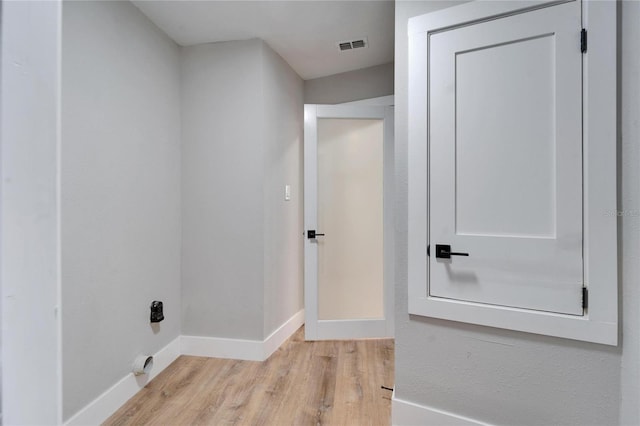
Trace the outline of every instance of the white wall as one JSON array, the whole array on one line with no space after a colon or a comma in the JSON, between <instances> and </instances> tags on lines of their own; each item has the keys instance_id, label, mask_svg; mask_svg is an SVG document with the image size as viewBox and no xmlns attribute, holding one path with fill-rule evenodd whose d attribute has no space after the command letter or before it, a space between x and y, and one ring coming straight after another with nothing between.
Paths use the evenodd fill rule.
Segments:
<instances>
[{"instance_id":1,"label":"white wall","mask_svg":"<svg viewBox=\"0 0 640 426\"><path fill-rule=\"evenodd\" d=\"M335 104L386 96L394 94L394 63L380 65L314 79L306 80L304 84L304 103L309 104Z\"/></svg>"},{"instance_id":2,"label":"white wall","mask_svg":"<svg viewBox=\"0 0 640 426\"><path fill-rule=\"evenodd\" d=\"M44 2L3 2L2 7L1 156L1 254L2 368L2 403L4 424L55 424L61 421L60 402L60 278L58 153L59 149L59 77L60 19L61 3L57 1Z\"/></svg>"},{"instance_id":3,"label":"white wall","mask_svg":"<svg viewBox=\"0 0 640 426\"><path fill-rule=\"evenodd\" d=\"M69 417L131 371L131 365L137 354L156 352L180 334L180 254L181 238L180 205L180 113L179 48L129 2L97 2L65 2L63 8L62 81L62 252L64 418ZM149 306L152 300L163 300L166 320L152 327L149 321Z\"/></svg>"},{"instance_id":4,"label":"white wall","mask_svg":"<svg viewBox=\"0 0 640 426\"><path fill-rule=\"evenodd\" d=\"M264 143L263 212L264 240L264 334L265 338L303 307L303 182L302 178L303 134L303 81L279 55L263 42L262 47L262 63ZM285 184L291 185L291 201L284 201Z\"/></svg>"},{"instance_id":5,"label":"white wall","mask_svg":"<svg viewBox=\"0 0 640 426\"><path fill-rule=\"evenodd\" d=\"M183 256L182 283L183 305L183 334L241 339L262 340L302 307L301 210L302 81L281 58L259 39L208 44L182 49L183 199ZM284 202L284 184L292 185L292 201Z\"/></svg>"},{"instance_id":6,"label":"white wall","mask_svg":"<svg viewBox=\"0 0 640 426\"><path fill-rule=\"evenodd\" d=\"M396 255L396 397L494 424L560 424L591 425L638 424L640 337L640 293L638 286L640 275L640 172L639 86L640 36L637 24L640 20L640 3L628 1L621 4L621 60L622 68L620 84L621 140L619 147L619 209L627 214L619 222L620 292L622 319L622 342L619 348L407 315L407 294L407 18L454 5L450 2L396 1L396 47L395 51L397 210Z\"/></svg>"}]
</instances>

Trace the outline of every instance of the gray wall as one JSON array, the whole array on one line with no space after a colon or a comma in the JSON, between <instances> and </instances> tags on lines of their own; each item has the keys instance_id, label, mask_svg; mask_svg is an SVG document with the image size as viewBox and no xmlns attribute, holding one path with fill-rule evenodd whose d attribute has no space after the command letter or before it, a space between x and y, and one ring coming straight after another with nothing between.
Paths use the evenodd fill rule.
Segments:
<instances>
[{"instance_id":1,"label":"gray wall","mask_svg":"<svg viewBox=\"0 0 640 426\"><path fill-rule=\"evenodd\" d=\"M302 307L302 264L301 251L302 207L301 201L302 81L281 58L259 39L209 44L184 48L182 52L183 194L183 262L182 277L183 313L183 334L261 340ZM284 202L284 184L292 184L292 201Z\"/></svg>"},{"instance_id":2,"label":"gray wall","mask_svg":"<svg viewBox=\"0 0 640 426\"><path fill-rule=\"evenodd\" d=\"M263 43L262 54L264 125L264 218L264 337L266 337L303 307L303 182L302 178L303 118L303 81L280 56L271 49L267 44ZM284 201L284 187L287 184L291 185L291 201Z\"/></svg>"},{"instance_id":3,"label":"gray wall","mask_svg":"<svg viewBox=\"0 0 640 426\"><path fill-rule=\"evenodd\" d=\"M394 95L394 63L390 63L310 80L304 81L304 103L309 104L330 104L341 103L390 95Z\"/></svg>"},{"instance_id":4,"label":"gray wall","mask_svg":"<svg viewBox=\"0 0 640 426\"><path fill-rule=\"evenodd\" d=\"M142 353L155 353L180 334L180 138L179 48L129 2L65 2L63 6L62 133L62 243L63 373L64 417L68 418L127 374L135 357ZM165 321L152 328L149 322L149 305L153 299L165 302Z\"/></svg>"},{"instance_id":5,"label":"gray wall","mask_svg":"<svg viewBox=\"0 0 640 426\"><path fill-rule=\"evenodd\" d=\"M263 339L263 238L263 115L261 69L261 40L250 40L201 45L182 49L182 114L183 166L182 181L183 195L182 296L183 334L248 339Z\"/></svg>"},{"instance_id":6,"label":"gray wall","mask_svg":"<svg viewBox=\"0 0 640 426\"><path fill-rule=\"evenodd\" d=\"M639 251L640 241L640 184L639 165L640 132L638 120L640 37L638 26L640 19L640 2L623 2L621 8L621 141L619 147L619 208L632 214L621 219L619 224L620 288L622 339L619 348L407 315L407 18L452 5L452 2L396 1L396 128L397 211L396 258L396 397L495 424L562 424L591 425L638 424L640 337Z\"/></svg>"},{"instance_id":7,"label":"gray wall","mask_svg":"<svg viewBox=\"0 0 640 426\"><path fill-rule=\"evenodd\" d=\"M618 109L620 123L618 149L618 208L626 214L620 218L618 226L620 291L619 298L621 309L622 332L620 380L621 393L620 420L621 424L636 425L640 424L640 269L640 24L640 1L623 1L618 9L618 34L619 52Z\"/></svg>"}]
</instances>

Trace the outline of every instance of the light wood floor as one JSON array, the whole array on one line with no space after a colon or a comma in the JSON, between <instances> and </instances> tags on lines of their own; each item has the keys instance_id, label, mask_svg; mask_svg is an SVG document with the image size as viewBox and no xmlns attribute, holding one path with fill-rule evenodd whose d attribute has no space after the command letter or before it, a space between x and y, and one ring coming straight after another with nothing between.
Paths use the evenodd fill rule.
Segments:
<instances>
[{"instance_id":1,"label":"light wood floor","mask_svg":"<svg viewBox=\"0 0 640 426\"><path fill-rule=\"evenodd\" d=\"M265 362L242 361L188 356L181 356L106 421L106 425L138 425L147 424L170 425L332 425L390 425L391 391L380 389L382 385L392 388L394 381L394 344L392 339L374 340L306 342L302 327Z\"/></svg>"}]
</instances>

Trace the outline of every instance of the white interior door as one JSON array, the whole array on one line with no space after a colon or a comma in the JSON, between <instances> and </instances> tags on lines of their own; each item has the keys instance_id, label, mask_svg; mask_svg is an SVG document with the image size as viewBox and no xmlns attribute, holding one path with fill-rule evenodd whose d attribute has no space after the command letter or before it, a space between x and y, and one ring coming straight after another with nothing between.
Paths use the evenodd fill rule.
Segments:
<instances>
[{"instance_id":1,"label":"white interior door","mask_svg":"<svg viewBox=\"0 0 640 426\"><path fill-rule=\"evenodd\" d=\"M583 261L582 256L582 54L580 48L581 10L578 0L529 12L459 27L431 35L429 42L429 243L429 295L463 301L582 316Z\"/></svg>"},{"instance_id":2,"label":"white interior door","mask_svg":"<svg viewBox=\"0 0 640 426\"><path fill-rule=\"evenodd\" d=\"M305 105L304 177L305 231L305 332L307 340L388 337L392 336L392 270L391 242L392 226L390 222L392 165L392 107Z\"/></svg>"}]
</instances>

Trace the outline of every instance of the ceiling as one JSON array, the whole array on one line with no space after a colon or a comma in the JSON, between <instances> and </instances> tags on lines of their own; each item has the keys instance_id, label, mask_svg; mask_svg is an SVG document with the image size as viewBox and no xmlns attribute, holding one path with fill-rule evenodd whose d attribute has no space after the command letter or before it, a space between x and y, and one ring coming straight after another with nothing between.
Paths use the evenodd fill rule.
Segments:
<instances>
[{"instance_id":1,"label":"ceiling","mask_svg":"<svg viewBox=\"0 0 640 426\"><path fill-rule=\"evenodd\" d=\"M180 45L185 46L213 42L259 38L265 41L288 62L291 67L305 80L392 62L394 49L394 2L383 0L340 1L336 0L317 1L307 0L273 1L269 0L255 1L240 1L133 0L134 4L159 27ZM337 46L337 42L355 39L368 37L368 47L341 52Z\"/></svg>"}]
</instances>

